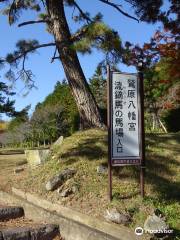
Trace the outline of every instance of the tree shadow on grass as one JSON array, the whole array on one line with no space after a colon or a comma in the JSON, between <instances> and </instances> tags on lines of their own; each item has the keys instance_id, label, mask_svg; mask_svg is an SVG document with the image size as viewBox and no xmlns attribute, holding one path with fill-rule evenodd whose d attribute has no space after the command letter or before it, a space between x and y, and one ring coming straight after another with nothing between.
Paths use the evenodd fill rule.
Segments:
<instances>
[{"instance_id":1,"label":"tree shadow on grass","mask_svg":"<svg viewBox=\"0 0 180 240\"><path fill-rule=\"evenodd\" d=\"M179 153L179 147L176 145L180 144L180 134L176 133L167 134L161 133L163 134L154 134L150 133L152 134L146 134L146 146L150 145L151 147L155 147L159 146L156 144L164 145L165 143L167 147L168 145L170 149L174 151L178 151ZM173 144L176 142L178 144ZM173 143L172 141L173 139Z\"/></svg>"},{"instance_id":2,"label":"tree shadow on grass","mask_svg":"<svg viewBox=\"0 0 180 240\"><path fill-rule=\"evenodd\" d=\"M162 199L171 200L179 200L180 198L180 183L176 181L173 181L173 177L177 174L177 170L179 166L179 162L172 157L170 158L165 156L153 155L154 156L149 156L149 160L147 155L147 168L146 181L151 184L152 184L154 190L164 198Z\"/></svg>"},{"instance_id":3,"label":"tree shadow on grass","mask_svg":"<svg viewBox=\"0 0 180 240\"><path fill-rule=\"evenodd\" d=\"M176 169L180 166L178 162L174 156L162 156L157 152L150 149L147 151L146 162L146 171L145 182L152 185L153 189L158 196L165 200L179 200L180 196L180 184L172 180L177 173ZM86 139L82 139L78 145L78 146L70 149L72 150L61 155L62 160L64 160L64 163L68 165L78 161L80 157L84 157L86 159L90 161L97 160L102 158L107 159L107 146L108 146L106 138L97 138L93 136L93 138ZM172 140L176 139L176 141L179 141L179 135L175 134L175 136L171 134L167 135L161 135L149 135L146 142L148 145L149 143L151 147L155 146L159 146L156 144L168 144L168 147L173 151L174 155L178 155L179 150L177 144L172 143ZM120 181L126 180L129 178L133 179L139 183L139 167L130 166L128 167L119 167L113 168L113 175L120 178ZM165 151L167 149L163 148L159 150ZM104 165L108 165L105 162ZM131 196L127 196L128 199Z\"/></svg>"},{"instance_id":4,"label":"tree shadow on grass","mask_svg":"<svg viewBox=\"0 0 180 240\"><path fill-rule=\"evenodd\" d=\"M112 194L114 195L112 197L116 199L121 200L131 199L131 198L136 196L139 195L140 195L140 191L135 191L135 192L124 195L125 194L121 195L121 194L116 192Z\"/></svg>"},{"instance_id":5,"label":"tree shadow on grass","mask_svg":"<svg viewBox=\"0 0 180 240\"><path fill-rule=\"evenodd\" d=\"M157 194L159 196L163 199L166 200L176 200L176 201L180 200L180 182L173 181L172 178L178 173L173 169L177 169L179 167L179 163L174 158L170 159L166 157L157 155L152 155L154 156L147 157L146 171L145 178L145 183L151 184L153 189ZM131 166L129 167L123 167L119 169L114 169L114 175L115 175L120 178L121 181L126 180L129 178L133 178L136 182L139 182L139 173L140 167Z\"/></svg>"},{"instance_id":6,"label":"tree shadow on grass","mask_svg":"<svg viewBox=\"0 0 180 240\"><path fill-rule=\"evenodd\" d=\"M61 155L61 157L62 159L71 158L75 159L77 157L84 157L91 161L92 160L96 160L105 157L107 157L107 143L106 139L100 141L100 146L97 145L99 139L97 138L92 138L94 139L90 139L82 140L77 146L73 148L70 149L72 150Z\"/></svg>"}]
</instances>

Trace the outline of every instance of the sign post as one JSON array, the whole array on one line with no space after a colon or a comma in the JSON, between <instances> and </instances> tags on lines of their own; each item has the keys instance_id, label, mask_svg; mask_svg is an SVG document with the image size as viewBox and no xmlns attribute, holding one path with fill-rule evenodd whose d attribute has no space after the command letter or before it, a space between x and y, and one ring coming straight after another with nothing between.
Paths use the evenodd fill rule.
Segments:
<instances>
[{"instance_id":1,"label":"sign post","mask_svg":"<svg viewBox=\"0 0 180 240\"><path fill-rule=\"evenodd\" d=\"M144 125L144 114L143 81L143 77L142 72L139 71L139 74L120 73L120 72L111 71L109 65L107 68L108 77L107 82L108 97L107 95L108 113L108 163L109 185L109 196L110 202L112 199L112 166L136 165L140 165L140 182L141 196L144 197L144 182L145 162L145 158Z\"/></svg>"},{"instance_id":2,"label":"sign post","mask_svg":"<svg viewBox=\"0 0 180 240\"><path fill-rule=\"evenodd\" d=\"M144 197L144 184L145 166L145 138L144 121L144 78L142 69L143 65L143 63L142 62L142 66L140 62L140 65L138 67L138 75L140 86L140 107L141 115L140 113L141 121L141 152L142 152L141 157L141 161L140 178L140 184L141 196Z\"/></svg>"},{"instance_id":3,"label":"sign post","mask_svg":"<svg viewBox=\"0 0 180 240\"><path fill-rule=\"evenodd\" d=\"M108 185L109 187L108 192L110 202L112 199L112 172L111 155L111 113L111 99L112 101L111 89L110 91L111 87L110 71L110 67L108 64L107 69L107 118L108 136Z\"/></svg>"}]
</instances>

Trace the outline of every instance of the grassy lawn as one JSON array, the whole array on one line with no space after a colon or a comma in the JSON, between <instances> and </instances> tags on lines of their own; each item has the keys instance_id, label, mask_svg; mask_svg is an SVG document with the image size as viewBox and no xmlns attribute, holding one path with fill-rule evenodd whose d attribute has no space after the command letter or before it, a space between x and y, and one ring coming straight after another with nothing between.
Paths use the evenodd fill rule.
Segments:
<instances>
[{"instance_id":1,"label":"grassy lawn","mask_svg":"<svg viewBox=\"0 0 180 240\"><path fill-rule=\"evenodd\" d=\"M180 229L180 205L178 201L180 196L180 173L179 169L180 157L180 150L179 146L180 140L180 134L160 134L158 135L150 134L146 136L146 158L147 162L146 177L146 184L145 189L146 195L144 199L141 198L139 192L139 168L134 166L130 167L117 167L113 169L113 201L109 204L107 196L107 184L108 178L107 174L103 175L98 175L96 169L99 164L107 165L107 136L105 131L97 130L94 129L75 133L74 135L65 139L62 145L54 147L50 159L45 165L29 171L28 173L23 175L21 181L14 181L14 185L19 188L38 194L50 200L64 205L90 215L102 218L106 209L115 207L122 212L128 212L132 217L132 221L129 227L143 226L145 220L149 214L152 214L155 208L160 209L165 215L170 227L176 230ZM67 184L77 184L78 192L66 198L61 198L57 192L47 192L45 189L45 184L51 177L65 168L76 168L77 174ZM0 168L4 167L0 161Z\"/></svg>"}]
</instances>

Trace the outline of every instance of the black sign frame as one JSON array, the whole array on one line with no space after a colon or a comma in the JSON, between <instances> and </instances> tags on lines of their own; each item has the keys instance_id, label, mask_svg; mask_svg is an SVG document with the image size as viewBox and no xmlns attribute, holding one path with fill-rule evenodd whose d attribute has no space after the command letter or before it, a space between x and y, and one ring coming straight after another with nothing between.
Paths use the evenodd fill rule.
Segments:
<instances>
[{"instance_id":1,"label":"black sign frame","mask_svg":"<svg viewBox=\"0 0 180 240\"><path fill-rule=\"evenodd\" d=\"M107 67L107 115L108 135L108 172L109 192L109 196L110 202L112 199L112 167L117 166L133 165L140 166L140 184L141 196L144 197L144 185L145 165L145 141L144 120L144 84L143 82L144 80L142 71L139 71L136 75L138 76L137 80L138 88L138 118L138 127L139 141L140 147L139 152L140 150L140 156L138 159L138 163L134 164L129 163L119 164L113 164L112 149L112 136L113 138L112 129L112 77L113 73L119 73L116 71L111 71L110 67L108 65ZM120 71L120 74L126 74L130 75L130 73L121 73ZM118 159L116 160L120 160L122 159ZM132 159L127 159L130 160Z\"/></svg>"}]
</instances>

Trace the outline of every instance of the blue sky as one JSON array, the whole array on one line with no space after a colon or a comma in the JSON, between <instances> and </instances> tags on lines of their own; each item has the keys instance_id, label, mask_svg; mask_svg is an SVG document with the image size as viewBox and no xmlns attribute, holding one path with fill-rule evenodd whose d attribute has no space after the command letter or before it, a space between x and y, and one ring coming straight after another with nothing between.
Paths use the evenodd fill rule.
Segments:
<instances>
[{"instance_id":1,"label":"blue sky","mask_svg":"<svg viewBox=\"0 0 180 240\"><path fill-rule=\"evenodd\" d=\"M38 50L38 53L30 56L26 64L27 68L31 69L35 76L36 85L38 89L33 89L25 98L19 93L23 86L22 82L17 82L16 89L17 95L15 96L16 100L16 109L19 110L30 104L32 105L31 112L32 112L36 104L42 101L49 93L53 91L55 83L59 80L61 80L65 77L63 69L59 61L55 61L54 63L50 63L54 49L51 47ZM143 44L144 42L148 41L160 24L153 25L140 22L139 23L122 15L112 8L101 3L96 0L86 1L82 0L78 0L78 2L84 10L88 11L93 15L98 12L103 13L105 23L114 28L120 34L122 41L129 41L133 43ZM9 52L13 51L16 43L20 39L36 39L41 43L53 42L53 38L45 30L45 26L42 24L31 25L24 27L18 28L16 24L10 27L7 22L7 18L4 16L0 16L1 47L0 52L0 56L3 57ZM80 61L86 77L88 79L92 76L98 63L102 60L102 53L94 50L91 55L79 55ZM66 13L69 20L71 32L73 32L78 26L71 21L72 12L72 8L67 8ZM24 13L20 21L21 22L38 18L29 12L24 12ZM128 72L135 72L136 70L132 67L127 67L120 64L120 70ZM133 14L132 10L126 6L125 7L128 12ZM3 81L3 71L1 71L1 78Z\"/></svg>"}]
</instances>

